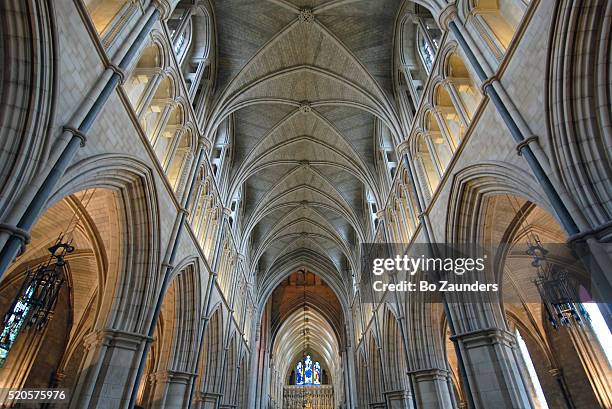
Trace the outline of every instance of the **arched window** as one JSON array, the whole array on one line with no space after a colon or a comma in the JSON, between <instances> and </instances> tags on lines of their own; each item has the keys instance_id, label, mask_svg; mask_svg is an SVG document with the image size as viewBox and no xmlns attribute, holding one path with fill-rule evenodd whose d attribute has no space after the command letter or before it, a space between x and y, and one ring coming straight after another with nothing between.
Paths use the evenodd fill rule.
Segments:
<instances>
[{"instance_id":1,"label":"arched window","mask_svg":"<svg viewBox=\"0 0 612 409\"><path fill-rule=\"evenodd\" d=\"M449 135L452 139L455 146L458 146L465 133L465 126L448 92L443 85L439 85L436 89L435 94L435 106L440 113Z\"/></svg>"},{"instance_id":2,"label":"arched window","mask_svg":"<svg viewBox=\"0 0 612 409\"><path fill-rule=\"evenodd\" d=\"M310 386L315 385L321 385L322 376L320 361L313 361L310 355L306 355L306 357L302 360L297 362L295 369L295 373L296 385Z\"/></svg>"},{"instance_id":3,"label":"arched window","mask_svg":"<svg viewBox=\"0 0 612 409\"><path fill-rule=\"evenodd\" d=\"M108 31L112 28L112 23L116 20L119 15L128 14L128 9L136 3L128 0L86 0L85 3L97 32L101 35Z\"/></svg>"},{"instance_id":4,"label":"arched window","mask_svg":"<svg viewBox=\"0 0 612 409\"><path fill-rule=\"evenodd\" d=\"M138 114L146 102L146 95L154 91L155 84L154 77L159 76L162 68L161 54L158 46L154 44L144 49L137 63L130 76L123 86L134 111Z\"/></svg>"},{"instance_id":5,"label":"arched window","mask_svg":"<svg viewBox=\"0 0 612 409\"><path fill-rule=\"evenodd\" d=\"M447 75L450 82L457 92L467 116L471 119L482 99L482 94L474 82L470 73L464 63L462 58L457 53L452 53L448 59Z\"/></svg>"},{"instance_id":6,"label":"arched window","mask_svg":"<svg viewBox=\"0 0 612 409\"><path fill-rule=\"evenodd\" d=\"M140 120L142 128L149 140L154 144L163 121L164 117L170 119L169 112L167 112L172 99L172 82L169 76L166 75L161 81L147 108L143 110L142 115Z\"/></svg>"},{"instance_id":7,"label":"arched window","mask_svg":"<svg viewBox=\"0 0 612 409\"><path fill-rule=\"evenodd\" d=\"M185 52L189 49L189 45L191 41L192 27L191 20L187 25L180 33L175 41L174 40L173 50L176 56L179 65L181 64L184 58L187 53Z\"/></svg>"},{"instance_id":8,"label":"arched window","mask_svg":"<svg viewBox=\"0 0 612 409\"><path fill-rule=\"evenodd\" d=\"M425 35L422 30L419 30L417 34L419 55L422 61L423 65L428 73L431 73L435 59L435 50L431 46L427 40Z\"/></svg>"},{"instance_id":9,"label":"arched window","mask_svg":"<svg viewBox=\"0 0 612 409\"><path fill-rule=\"evenodd\" d=\"M4 364L8 356L10 350L29 317L30 311L33 305L29 300L34 294L36 282L32 281L21 293L19 297L15 301L9 312L4 316L4 328L0 336L0 367Z\"/></svg>"},{"instance_id":10,"label":"arched window","mask_svg":"<svg viewBox=\"0 0 612 409\"><path fill-rule=\"evenodd\" d=\"M523 16L529 1L525 0L477 0L472 14L476 17L476 22L484 26L484 31L490 43L497 47L497 51L498 57L502 55L511 43L515 32Z\"/></svg>"},{"instance_id":11,"label":"arched window","mask_svg":"<svg viewBox=\"0 0 612 409\"><path fill-rule=\"evenodd\" d=\"M515 331L515 335L521 356L524 362L526 368L535 393L535 398L537 401L539 409L548 409L548 405L545 396L530 355L526 344L520 333L516 327Z\"/></svg>"},{"instance_id":12,"label":"arched window","mask_svg":"<svg viewBox=\"0 0 612 409\"><path fill-rule=\"evenodd\" d=\"M416 12L417 34L417 43L420 57L428 73L430 73L433 67L437 50L440 45L441 32L430 13L424 8L417 5Z\"/></svg>"},{"instance_id":13,"label":"arched window","mask_svg":"<svg viewBox=\"0 0 612 409\"><path fill-rule=\"evenodd\" d=\"M369 190L366 193L366 205L369 210L372 230L373 235L375 233L379 223L378 216L378 210L375 198Z\"/></svg>"},{"instance_id":14,"label":"arched window","mask_svg":"<svg viewBox=\"0 0 612 409\"><path fill-rule=\"evenodd\" d=\"M381 178L383 183L389 188L394 178L397 165L397 160L394 148L394 146L391 134L389 130L381 121L377 121L377 134L379 155Z\"/></svg>"}]
</instances>

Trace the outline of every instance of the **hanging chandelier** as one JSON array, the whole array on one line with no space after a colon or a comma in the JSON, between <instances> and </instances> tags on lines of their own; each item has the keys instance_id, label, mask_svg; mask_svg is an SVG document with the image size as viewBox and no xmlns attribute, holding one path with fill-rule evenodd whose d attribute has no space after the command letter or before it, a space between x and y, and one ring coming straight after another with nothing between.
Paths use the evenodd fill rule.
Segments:
<instances>
[{"instance_id":1,"label":"hanging chandelier","mask_svg":"<svg viewBox=\"0 0 612 409\"><path fill-rule=\"evenodd\" d=\"M533 281L537 288L546 311L547 317L552 326L556 329L562 326L568 327L574 324L584 325L591 319L580 301L577 290L578 284L576 280L571 277L570 273L554 264L547 261L548 250L543 247L541 242L536 235L533 241L528 242L529 246L527 250L527 254L534 258L531 265L537 269L537 278Z\"/></svg>"},{"instance_id":2,"label":"hanging chandelier","mask_svg":"<svg viewBox=\"0 0 612 409\"><path fill-rule=\"evenodd\" d=\"M11 306L2 321L2 329L0 333L0 367L4 364L11 348L23 328L33 328L38 331L44 330L55 308L60 291L66 279L65 271L66 267L65 255L74 251L74 247L70 244L59 240L56 244L48 249L50 255L48 261L34 269L28 267L25 273L25 279Z\"/></svg>"}]
</instances>

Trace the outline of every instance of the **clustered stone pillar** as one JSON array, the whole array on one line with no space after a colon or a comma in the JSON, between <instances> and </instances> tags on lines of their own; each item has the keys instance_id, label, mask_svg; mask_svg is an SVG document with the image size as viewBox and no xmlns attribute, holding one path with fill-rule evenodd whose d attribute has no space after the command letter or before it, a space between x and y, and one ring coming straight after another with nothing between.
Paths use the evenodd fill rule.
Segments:
<instances>
[{"instance_id":1,"label":"clustered stone pillar","mask_svg":"<svg viewBox=\"0 0 612 409\"><path fill-rule=\"evenodd\" d=\"M88 334L84 341L86 353L81 376L71 399L70 409L83 408L95 408L101 405L107 408L126 408L133 389L137 387L134 382L134 374L138 364L139 358L145 343L150 343L152 339L141 334L110 330L104 330Z\"/></svg>"},{"instance_id":2,"label":"clustered stone pillar","mask_svg":"<svg viewBox=\"0 0 612 409\"><path fill-rule=\"evenodd\" d=\"M446 409L453 408L452 402L448 386L449 370L438 368L430 368L418 370L408 372L408 374L413 380L415 398L418 409Z\"/></svg>"},{"instance_id":3,"label":"clustered stone pillar","mask_svg":"<svg viewBox=\"0 0 612 409\"><path fill-rule=\"evenodd\" d=\"M475 409L497 408L502 409L528 409L534 407L529 391L521 373L515 347L516 341L514 335L504 329L496 328L489 328L471 332L454 335L461 349Z\"/></svg>"},{"instance_id":4,"label":"clustered stone pillar","mask_svg":"<svg viewBox=\"0 0 612 409\"><path fill-rule=\"evenodd\" d=\"M153 374L153 385L154 389L153 400L151 403L151 409L181 409L185 407L188 400L188 387L196 375L195 373L183 372L179 371L167 370Z\"/></svg>"}]
</instances>

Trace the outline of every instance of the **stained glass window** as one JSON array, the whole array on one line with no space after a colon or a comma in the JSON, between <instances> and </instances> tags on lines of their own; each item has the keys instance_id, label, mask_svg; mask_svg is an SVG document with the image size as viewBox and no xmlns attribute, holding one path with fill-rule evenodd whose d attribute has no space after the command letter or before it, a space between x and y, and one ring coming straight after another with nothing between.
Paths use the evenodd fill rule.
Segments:
<instances>
[{"instance_id":1,"label":"stained glass window","mask_svg":"<svg viewBox=\"0 0 612 409\"><path fill-rule=\"evenodd\" d=\"M5 317L4 328L0 336L0 367L5 363L9 352L27 319L28 317L31 305L27 300L33 294L35 287L33 282L26 291L24 295L18 299L10 313Z\"/></svg>"},{"instance_id":2,"label":"stained glass window","mask_svg":"<svg viewBox=\"0 0 612 409\"><path fill-rule=\"evenodd\" d=\"M307 355L303 361L299 361L296 365L296 385L303 385L307 386L316 385L321 385L321 364L317 361L313 361L310 355Z\"/></svg>"}]
</instances>

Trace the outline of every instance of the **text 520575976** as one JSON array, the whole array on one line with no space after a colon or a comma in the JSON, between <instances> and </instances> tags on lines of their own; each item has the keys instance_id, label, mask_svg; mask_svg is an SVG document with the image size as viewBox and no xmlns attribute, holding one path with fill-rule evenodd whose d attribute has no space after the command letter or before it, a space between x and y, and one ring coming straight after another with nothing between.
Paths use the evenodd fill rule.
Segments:
<instances>
[{"instance_id":1,"label":"text 520575976","mask_svg":"<svg viewBox=\"0 0 612 409\"><path fill-rule=\"evenodd\" d=\"M10 402L15 403L20 402L39 403L43 403L47 402L52 403L56 403L67 402L69 397L67 389L51 388L32 389L34 388L21 389L0 388L0 402Z\"/></svg>"}]
</instances>

